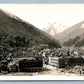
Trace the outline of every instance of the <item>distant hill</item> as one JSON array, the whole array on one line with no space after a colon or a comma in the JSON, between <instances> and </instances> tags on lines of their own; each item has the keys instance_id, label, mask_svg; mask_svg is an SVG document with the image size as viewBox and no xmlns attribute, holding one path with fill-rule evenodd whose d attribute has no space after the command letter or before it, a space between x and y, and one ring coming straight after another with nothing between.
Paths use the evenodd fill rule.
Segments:
<instances>
[{"instance_id":1,"label":"distant hill","mask_svg":"<svg viewBox=\"0 0 84 84\"><path fill-rule=\"evenodd\" d=\"M83 41L84 37L84 21L83 21L79 23L71 27L70 27L59 34L59 38L60 42L65 44L65 45L69 44L67 45L77 45L79 43L77 42Z\"/></svg>"},{"instance_id":2,"label":"distant hill","mask_svg":"<svg viewBox=\"0 0 84 84\"><path fill-rule=\"evenodd\" d=\"M25 21L24 21L16 16L5 11L1 9L0 10L0 35L8 34L12 36L12 37L16 37L19 36L21 38L25 37L26 39L31 40L32 40L34 45L37 45L43 43L41 44L46 44L50 46L59 47L60 47L59 43L49 35L46 33L37 28L31 24Z\"/></svg>"},{"instance_id":3,"label":"distant hill","mask_svg":"<svg viewBox=\"0 0 84 84\"><path fill-rule=\"evenodd\" d=\"M60 42L64 42L70 40L68 39L72 39L76 37L77 36L81 36L84 32L84 21L83 21L79 23L70 27L63 31L64 32L59 33L59 38Z\"/></svg>"}]
</instances>

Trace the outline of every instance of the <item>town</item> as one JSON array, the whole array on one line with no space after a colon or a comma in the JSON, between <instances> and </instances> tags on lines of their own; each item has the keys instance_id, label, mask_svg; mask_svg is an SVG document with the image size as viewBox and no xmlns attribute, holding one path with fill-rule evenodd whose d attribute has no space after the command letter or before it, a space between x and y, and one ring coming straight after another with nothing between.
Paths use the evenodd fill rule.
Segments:
<instances>
[{"instance_id":1,"label":"town","mask_svg":"<svg viewBox=\"0 0 84 84\"><path fill-rule=\"evenodd\" d=\"M84 60L83 53L79 53L80 49L70 48L66 48L60 47L62 48L49 47L48 45L42 44L40 46L24 47L7 48L6 47L0 46L0 71L1 75L3 74L7 75L5 74L14 73L23 72L32 73L39 72L43 72L45 67L45 66L52 67L50 66L54 67L51 69L55 68L58 71L62 71L59 73L66 73L66 72L70 74L70 73L82 75L84 74ZM47 71L47 67L46 67L46 71Z\"/></svg>"}]
</instances>

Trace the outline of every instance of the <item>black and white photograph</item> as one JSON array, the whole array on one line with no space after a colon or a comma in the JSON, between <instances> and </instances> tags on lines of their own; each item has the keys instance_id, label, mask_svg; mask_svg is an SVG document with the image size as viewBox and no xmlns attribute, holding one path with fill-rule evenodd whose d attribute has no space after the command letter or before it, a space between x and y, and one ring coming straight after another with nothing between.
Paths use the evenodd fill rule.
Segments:
<instances>
[{"instance_id":1,"label":"black and white photograph","mask_svg":"<svg viewBox=\"0 0 84 84\"><path fill-rule=\"evenodd\" d=\"M84 75L84 4L0 4L0 75L1 77L8 76L24 76L33 77L33 79L36 77L40 77L44 76L44 77L48 76L52 78L53 77L58 77L60 81L60 76L63 77L83 77Z\"/></svg>"}]
</instances>

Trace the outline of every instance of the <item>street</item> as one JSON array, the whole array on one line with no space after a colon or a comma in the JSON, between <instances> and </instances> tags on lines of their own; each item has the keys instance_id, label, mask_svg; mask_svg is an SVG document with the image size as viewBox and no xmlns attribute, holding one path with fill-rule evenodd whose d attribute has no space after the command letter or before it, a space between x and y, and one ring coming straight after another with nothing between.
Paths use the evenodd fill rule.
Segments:
<instances>
[{"instance_id":1,"label":"street","mask_svg":"<svg viewBox=\"0 0 84 84\"><path fill-rule=\"evenodd\" d=\"M55 67L53 67L49 65L44 65L43 70L39 72L21 72L11 73L5 74L1 74L1 76L5 75L6 76L80 76L77 74L71 73L70 74L68 70L68 72L63 69L58 69Z\"/></svg>"}]
</instances>

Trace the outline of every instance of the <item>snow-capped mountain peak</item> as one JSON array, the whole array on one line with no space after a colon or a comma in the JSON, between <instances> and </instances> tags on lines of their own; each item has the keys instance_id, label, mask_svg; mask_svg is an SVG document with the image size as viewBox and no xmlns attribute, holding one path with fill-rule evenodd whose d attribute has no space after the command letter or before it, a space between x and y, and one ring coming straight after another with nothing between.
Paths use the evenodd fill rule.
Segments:
<instances>
[{"instance_id":1,"label":"snow-capped mountain peak","mask_svg":"<svg viewBox=\"0 0 84 84\"><path fill-rule=\"evenodd\" d=\"M48 25L45 29L46 32L52 36L54 36L54 35L59 33L63 31L68 27L58 22L54 22L52 23L48 23Z\"/></svg>"}]
</instances>

